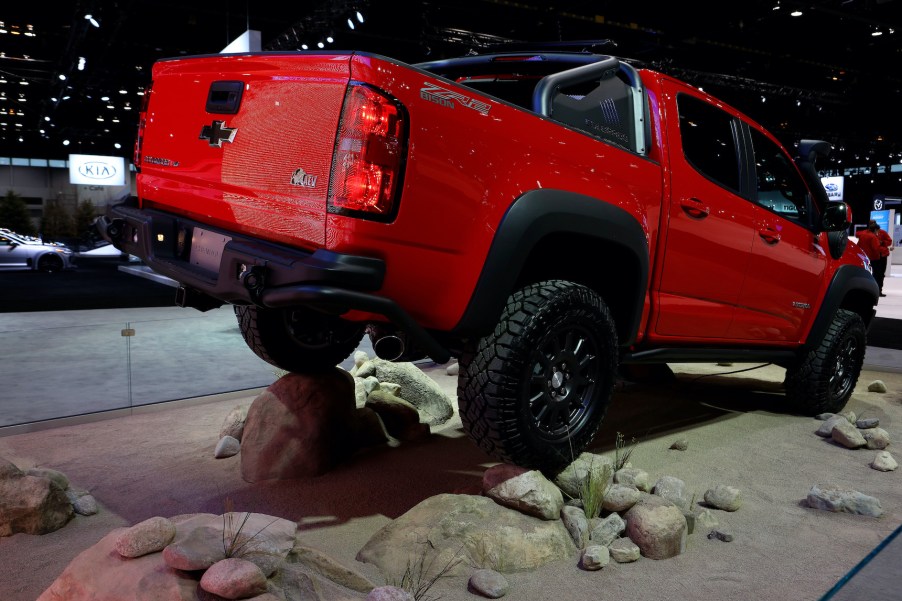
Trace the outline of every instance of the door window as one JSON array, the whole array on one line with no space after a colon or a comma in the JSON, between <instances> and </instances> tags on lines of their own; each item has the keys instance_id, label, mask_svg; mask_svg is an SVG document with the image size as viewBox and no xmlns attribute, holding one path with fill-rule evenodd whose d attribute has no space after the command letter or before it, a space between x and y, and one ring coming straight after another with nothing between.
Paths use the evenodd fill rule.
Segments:
<instances>
[{"instance_id":1,"label":"door window","mask_svg":"<svg viewBox=\"0 0 902 601\"><path fill-rule=\"evenodd\" d=\"M679 115L680 133L684 155L689 163L704 176L724 187L738 193L740 189L740 172L735 131L735 120L731 115L701 100L687 94L679 94L677 98Z\"/></svg>"},{"instance_id":2,"label":"door window","mask_svg":"<svg viewBox=\"0 0 902 601\"><path fill-rule=\"evenodd\" d=\"M758 204L786 218L799 222L807 222L808 193L805 185L790 159L779 146L758 130L749 127L754 153L757 187L754 198Z\"/></svg>"}]
</instances>

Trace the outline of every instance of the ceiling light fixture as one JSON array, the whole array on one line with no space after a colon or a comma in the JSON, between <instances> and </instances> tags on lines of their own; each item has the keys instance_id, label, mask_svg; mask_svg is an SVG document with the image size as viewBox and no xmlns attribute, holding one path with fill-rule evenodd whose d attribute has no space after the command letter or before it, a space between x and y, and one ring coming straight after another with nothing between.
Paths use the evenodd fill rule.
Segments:
<instances>
[{"instance_id":1,"label":"ceiling light fixture","mask_svg":"<svg viewBox=\"0 0 902 601\"><path fill-rule=\"evenodd\" d=\"M796 17L802 16L802 11L797 9L790 13L791 16Z\"/></svg>"},{"instance_id":2,"label":"ceiling light fixture","mask_svg":"<svg viewBox=\"0 0 902 601\"><path fill-rule=\"evenodd\" d=\"M66 139L62 142L64 146L68 146L70 143L71 142L67 139Z\"/></svg>"},{"instance_id":3,"label":"ceiling light fixture","mask_svg":"<svg viewBox=\"0 0 902 601\"><path fill-rule=\"evenodd\" d=\"M318 42L317 45L320 49L324 48L324 43L322 42Z\"/></svg>"},{"instance_id":4,"label":"ceiling light fixture","mask_svg":"<svg viewBox=\"0 0 902 601\"><path fill-rule=\"evenodd\" d=\"M89 13L90 14L86 14L84 18L90 22L94 27L99 28L100 26L99 21L93 17L93 15Z\"/></svg>"},{"instance_id":5,"label":"ceiling light fixture","mask_svg":"<svg viewBox=\"0 0 902 601\"><path fill-rule=\"evenodd\" d=\"M361 12L359 11L356 12L356 17L359 23L364 23L364 18Z\"/></svg>"},{"instance_id":6,"label":"ceiling light fixture","mask_svg":"<svg viewBox=\"0 0 902 601\"><path fill-rule=\"evenodd\" d=\"M83 57L79 57L77 68L79 71L83 71L85 67L86 63L86 59Z\"/></svg>"},{"instance_id":7,"label":"ceiling light fixture","mask_svg":"<svg viewBox=\"0 0 902 601\"><path fill-rule=\"evenodd\" d=\"M879 29L874 29L876 30L872 31L871 36L876 37L883 35L883 32Z\"/></svg>"},{"instance_id":8,"label":"ceiling light fixture","mask_svg":"<svg viewBox=\"0 0 902 601\"><path fill-rule=\"evenodd\" d=\"M301 47L304 50L308 50L308 45L306 44L302 44Z\"/></svg>"},{"instance_id":9,"label":"ceiling light fixture","mask_svg":"<svg viewBox=\"0 0 902 601\"><path fill-rule=\"evenodd\" d=\"M65 74L59 74L58 77L61 81L65 81L67 78Z\"/></svg>"},{"instance_id":10,"label":"ceiling light fixture","mask_svg":"<svg viewBox=\"0 0 902 601\"><path fill-rule=\"evenodd\" d=\"M347 20L348 27L353 30L354 28L355 30L355 26L353 22L349 17Z\"/></svg>"},{"instance_id":11,"label":"ceiling light fixture","mask_svg":"<svg viewBox=\"0 0 902 601\"><path fill-rule=\"evenodd\" d=\"M334 42L334 40L332 36L328 36L326 39L327 43L331 43L330 44Z\"/></svg>"}]
</instances>

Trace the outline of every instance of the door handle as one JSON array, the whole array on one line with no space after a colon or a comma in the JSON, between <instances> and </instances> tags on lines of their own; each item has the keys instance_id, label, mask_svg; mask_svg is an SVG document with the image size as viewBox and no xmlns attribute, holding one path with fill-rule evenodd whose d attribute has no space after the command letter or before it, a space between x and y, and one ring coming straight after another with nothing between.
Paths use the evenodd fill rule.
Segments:
<instances>
[{"instance_id":1,"label":"door handle","mask_svg":"<svg viewBox=\"0 0 902 601\"><path fill-rule=\"evenodd\" d=\"M759 236L767 243L771 245L774 245L781 241L781 236L779 232L767 226L763 226L758 232Z\"/></svg>"},{"instance_id":2,"label":"door handle","mask_svg":"<svg viewBox=\"0 0 902 601\"><path fill-rule=\"evenodd\" d=\"M681 207L685 213L694 218L702 219L708 216L710 212L710 208L702 201L696 198L683 198L680 202Z\"/></svg>"}]
</instances>

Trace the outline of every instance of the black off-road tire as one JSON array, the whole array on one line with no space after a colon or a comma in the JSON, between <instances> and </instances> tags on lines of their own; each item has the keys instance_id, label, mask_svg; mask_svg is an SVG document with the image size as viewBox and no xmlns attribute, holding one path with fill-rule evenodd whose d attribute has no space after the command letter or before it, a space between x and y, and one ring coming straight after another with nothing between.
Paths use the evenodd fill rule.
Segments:
<instances>
[{"instance_id":1,"label":"black off-road tire","mask_svg":"<svg viewBox=\"0 0 902 601\"><path fill-rule=\"evenodd\" d=\"M64 267L63 259L53 254L44 254L38 258L37 267L38 271L46 273L52 273L62 271Z\"/></svg>"},{"instance_id":2,"label":"black off-road tire","mask_svg":"<svg viewBox=\"0 0 902 601\"><path fill-rule=\"evenodd\" d=\"M495 330L463 353L459 359L458 400L462 422L468 433L484 451L502 461L554 474L575 459L593 440L606 413L612 395L617 371L618 349L617 335L611 314L600 296L586 287L565 281L553 280L528 286L511 295Z\"/></svg>"},{"instance_id":3,"label":"black off-road tire","mask_svg":"<svg viewBox=\"0 0 902 601\"><path fill-rule=\"evenodd\" d=\"M260 358L277 367L291 372L304 373L320 372L335 367L350 355L358 346L365 330L362 325L311 310L265 309L254 306L235 305L234 309L241 332L249 348Z\"/></svg>"},{"instance_id":4,"label":"black off-road tire","mask_svg":"<svg viewBox=\"0 0 902 601\"><path fill-rule=\"evenodd\" d=\"M794 409L805 415L815 415L826 412L837 413L843 409L855 388L863 363L866 347L866 327L860 315L851 311L840 309L835 315L825 335L818 345L807 353L796 365L787 368L785 384L787 397Z\"/></svg>"}]
</instances>

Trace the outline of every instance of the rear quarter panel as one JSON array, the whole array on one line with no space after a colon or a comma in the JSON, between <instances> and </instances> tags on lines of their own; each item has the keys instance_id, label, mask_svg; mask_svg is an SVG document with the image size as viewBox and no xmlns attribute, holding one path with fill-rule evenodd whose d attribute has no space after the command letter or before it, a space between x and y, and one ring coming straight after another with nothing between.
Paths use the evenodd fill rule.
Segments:
<instances>
[{"instance_id":1,"label":"rear quarter panel","mask_svg":"<svg viewBox=\"0 0 902 601\"><path fill-rule=\"evenodd\" d=\"M546 188L574 191L618 206L632 214L645 230L651 253L655 250L662 192L661 166L657 163L601 142L525 110L473 93L467 88L420 70L377 57L356 56L352 63L352 79L370 82L404 103L410 118L409 150L399 210L393 223L378 223L331 214L327 218L327 246L334 251L381 256L387 263L387 276L381 293L397 300L425 327L449 330L458 322L469 300L496 231L511 203L527 191ZM454 100L453 105L433 103L420 93L429 83L488 104L487 110L477 110L464 99ZM604 261L604 257L573 257L581 261Z\"/></svg>"}]
</instances>

